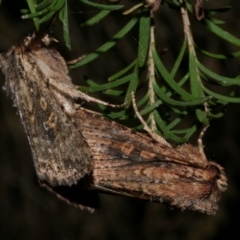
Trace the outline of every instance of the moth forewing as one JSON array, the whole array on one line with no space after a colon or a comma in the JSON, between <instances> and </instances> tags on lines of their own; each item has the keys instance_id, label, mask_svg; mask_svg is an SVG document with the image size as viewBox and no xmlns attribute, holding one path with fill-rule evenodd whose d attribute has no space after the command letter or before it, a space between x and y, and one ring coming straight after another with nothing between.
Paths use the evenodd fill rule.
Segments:
<instances>
[{"instance_id":1,"label":"moth forewing","mask_svg":"<svg viewBox=\"0 0 240 240\"><path fill-rule=\"evenodd\" d=\"M46 180L52 185L69 185L76 184L78 180L87 174L92 170L92 163L89 148L80 131L76 126L72 117L75 111L72 101L68 101L70 97L64 92L61 92L50 85L54 81L64 84L70 89L76 90L67 73L67 69L66 64L59 53L45 45L45 42L51 43L51 38L45 37L48 41L43 40L39 43L34 43L33 38L27 38L18 46L11 48L7 54L0 54L0 66L6 78L5 87L8 93L10 93L14 101L14 104L17 108L29 140L30 145L37 174L41 180Z\"/></svg>"},{"instance_id":2,"label":"moth forewing","mask_svg":"<svg viewBox=\"0 0 240 240\"><path fill-rule=\"evenodd\" d=\"M147 200L166 203L183 210L194 210L214 215L218 207L217 202L220 196L221 190L217 186L214 178L220 174L216 171L213 177L207 169L202 170L200 169L194 169L195 173L201 175L210 175L205 179L201 179L184 175L182 172L191 169L189 166L187 170L185 166L176 164L156 162L152 163L128 163L128 164L112 168L94 167L94 173L93 171L94 181L93 186L97 189L104 189L105 192L115 192L115 194L124 195Z\"/></svg>"},{"instance_id":3,"label":"moth forewing","mask_svg":"<svg viewBox=\"0 0 240 240\"><path fill-rule=\"evenodd\" d=\"M91 187L96 190L107 193L122 195L153 201L166 203L178 208L198 211L209 214L215 214L218 207L217 203L220 197L221 193L225 191L227 187L227 180L223 168L216 163L212 162L201 161L201 155L196 148L191 145L184 145L178 149L153 141L153 139L144 134L139 133L117 123L104 118L85 109L79 109L76 115L76 120L81 122L81 131L91 150L94 164Z\"/></svg>"}]
</instances>

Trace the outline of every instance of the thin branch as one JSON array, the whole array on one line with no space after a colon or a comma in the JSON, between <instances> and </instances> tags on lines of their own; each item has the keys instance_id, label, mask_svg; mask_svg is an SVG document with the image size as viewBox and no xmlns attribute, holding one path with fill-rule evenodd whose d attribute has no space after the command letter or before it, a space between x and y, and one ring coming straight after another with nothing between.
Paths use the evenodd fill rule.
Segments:
<instances>
[{"instance_id":1,"label":"thin branch","mask_svg":"<svg viewBox=\"0 0 240 240\"><path fill-rule=\"evenodd\" d=\"M142 124L143 125L143 129L156 141L164 145L171 147L171 146L164 138L157 134L151 129L149 127L140 114L137 108L136 102L134 94L134 92L131 93L132 98L132 102L135 113L138 118Z\"/></svg>"},{"instance_id":2,"label":"thin branch","mask_svg":"<svg viewBox=\"0 0 240 240\"><path fill-rule=\"evenodd\" d=\"M207 164L208 161L204 152L202 140L204 135L206 131L209 126L208 124L207 126L203 128L199 136L198 143L198 145L199 151L202 157L202 160L205 160Z\"/></svg>"},{"instance_id":3,"label":"thin branch","mask_svg":"<svg viewBox=\"0 0 240 240\"><path fill-rule=\"evenodd\" d=\"M194 46L194 42L191 30L189 16L188 18L188 13L186 7L184 3L184 0L179 0L179 1L181 5L181 11L183 22L184 29L185 35L186 36L189 50L194 56L197 60L196 52ZM197 73L197 78L201 83L201 79L200 74L198 69L196 69ZM204 105L205 111L208 111L207 102L205 102Z\"/></svg>"},{"instance_id":4,"label":"thin branch","mask_svg":"<svg viewBox=\"0 0 240 240\"><path fill-rule=\"evenodd\" d=\"M149 80L148 84L149 100L149 105L150 105L154 104L155 100L155 93L153 88L153 84L155 81L155 67L152 53L153 49L155 46L155 40L154 36L155 30L155 26L152 25L150 28L150 44L148 52L148 72ZM150 122L150 127L153 131L157 129L156 124L153 113L151 113L149 114Z\"/></svg>"}]
</instances>

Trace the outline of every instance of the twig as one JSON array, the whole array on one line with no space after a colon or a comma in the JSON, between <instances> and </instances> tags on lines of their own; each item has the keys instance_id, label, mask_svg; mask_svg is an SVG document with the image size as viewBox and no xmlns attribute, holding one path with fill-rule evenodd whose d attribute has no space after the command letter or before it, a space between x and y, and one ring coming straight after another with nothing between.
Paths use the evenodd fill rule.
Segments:
<instances>
[{"instance_id":1,"label":"twig","mask_svg":"<svg viewBox=\"0 0 240 240\"><path fill-rule=\"evenodd\" d=\"M206 161L207 163L207 159L206 156L204 152L202 139L206 131L209 126L210 125L208 125L204 127L201 132L198 139L198 145L199 151L202 157L202 159Z\"/></svg>"},{"instance_id":2,"label":"twig","mask_svg":"<svg viewBox=\"0 0 240 240\"><path fill-rule=\"evenodd\" d=\"M151 26L150 31L150 44L148 52L148 70L149 80L148 84L149 100L149 105L154 104L155 100L155 93L153 87L153 83L155 80L155 67L153 58L152 53L152 51L155 45L155 41L154 34L155 26ZM149 114L150 122L150 127L153 131L158 128L156 128L156 123L152 112Z\"/></svg>"},{"instance_id":3,"label":"twig","mask_svg":"<svg viewBox=\"0 0 240 240\"><path fill-rule=\"evenodd\" d=\"M140 114L137 108L136 102L134 94L134 92L131 93L132 98L132 102L135 113L138 118L142 124L143 125L143 129L156 141L164 145L171 147L171 145L162 137L157 134L151 129L149 127Z\"/></svg>"}]
</instances>

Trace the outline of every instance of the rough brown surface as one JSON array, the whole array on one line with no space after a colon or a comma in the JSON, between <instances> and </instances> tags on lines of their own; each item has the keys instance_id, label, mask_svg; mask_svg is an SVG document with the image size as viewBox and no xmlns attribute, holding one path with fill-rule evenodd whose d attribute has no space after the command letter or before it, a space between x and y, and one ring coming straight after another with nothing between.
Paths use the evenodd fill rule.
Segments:
<instances>
[{"instance_id":1,"label":"rough brown surface","mask_svg":"<svg viewBox=\"0 0 240 240\"><path fill-rule=\"evenodd\" d=\"M76 111L74 101L79 96L69 76L65 62L58 52L48 47L52 40L48 35L39 41L35 35L24 39L23 43L16 47L11 48L7 53L0 55L0 65L6 77L5 89L11 94L25 128L32 151L35 168L40 181L59 196L71 203L95 207L90 204L84 203L58 191L57 186L71 186L81 181L88 174L87 178L91 178L88 183L84 186L84 190L93 190L160 202L168 203L183 210L188 209L210 214L215 214L220 193L226 190L227 186L225 174L223 168L217 164L212 162L207 163L193 146L189 145L176 149L161 142L156 142L146 135L135 132L128 128L83 109ZM67 189L70 195L72 189Z\"/></svg>"},{"instance_id":2,"label":"rough brown surface","mask_svg":"<svg viewBox=\"0 0 240 240\"><path fill-rule=\"evenodd\" d=\"M5 54L0 54L0 66L6 78L5 85L5 90L12 98L20 116L31 147L34 163L38 177L42 180L46 180L52 185L73 185L79 179L92 170L90 153L87 145L80 132L74 124L71 117L75 112L73 101L75 89L68 74L68 70L65 62L58 52L51 48L46 47L54 40L46 36L40 40L34 35L31 37L26 37L20 45L12 48Z\"/></svg>"},{"instance_id":3,"label":"rough brown surface","mask_svg":"<svg viewBox=\"0 0 240 240\"><path fill-rule=\"evenodd\" d=\"M201 240L228 239L230 232L236 239L240 239L239 217L240 207L240 194L239 190L240 182L240 162L239 157L240 137L240 111L239 104L229 104L223 118L212 120L203 140L207 157L224 167L228 180L228 190L222 194L217 214L213 216L192 211L171 210L168 205L143 201L137 199L103 194L99 194L101 207L92 214L86 211L81 211L63 202L44 188L40 188L33 164L31 152L25 132L10 98L0 89L0 191L1 196L0 207L0 239L51 240L79 239L84 240L120 240L124 239L153 240L176 240L180 239L191 240ZM59 40L57 48L66 59L70 60L93 51L111 38L126 24L126 20L116 11L101 22L89 28L84 28L79 25L91 18L96 12L77 1L69 1L69 19L72 44L72 51L67 50L62 38L62 25L57 20L51 30L51 35ZM120 42L107 54L102 55L88 66L83 66L78 70L70 70L73 81L76 85L86 86L84 76L99 80L99 83L106 83L108 77L126 66L136 57L138 33L136 29ZM0 9L0 30L1 34L0 43L0 53L5 52L22 41L22 39L33 31L34 27L31 20L22 20L19 9L27 8L25 0L8 1L3 0ZM168 47L168 51L163 56L164 63L171 69L179 53L183 39L182 28L182 22L178 13L163 6L156 13L156 38L159 51ZM234 46L218 38L198 25L192 24L195 42L205 49L215 53L226 53L238 51ZM224 0L220 1L204 1L204 8L213 8L232 5L232 9L227 13L213 15L225 21L224 28L239 38L240 21L235 20L239 18L240 2L235 0ZM240 59L212 60L199 55L203 64L210 67L214 71L225 76L239 76ZM119 103L104 95L92 95L113 103ZM4 85L5 81L4 75L0 71L0 88ZM191 138L191 143L196 146L198 133L195 138ZM181 66L183 74L187 67L187 63ZM185 121L183 127L190 126L191 122ZM127 9L136 3L129 1ZM98 111L92 103L91 108ZM83 107L90 108L84 102ZM212 92L219 89L212 87ZM226 94L232 90L227 88ZM126 0L119 2L125 4ZM136 95L137 99L142 96Z\"/></svg>"}]
</instances>

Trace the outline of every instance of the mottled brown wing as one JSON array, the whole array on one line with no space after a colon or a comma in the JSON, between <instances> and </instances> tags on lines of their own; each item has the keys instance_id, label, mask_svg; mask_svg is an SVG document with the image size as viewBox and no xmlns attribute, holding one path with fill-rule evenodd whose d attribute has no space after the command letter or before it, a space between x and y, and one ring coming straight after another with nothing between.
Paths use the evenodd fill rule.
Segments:
<instances>
[{"instance_id":1,"label":"mottled brown wing","mask_svg":"<svg viewBox=\"0 0 240 240\"><path fill-rule=\"evenodd\" d=\"M143 134L135 132L128 128L83 109L80 109L76 117L81 123L81 131L91 150L94 162L93 177L91 188L103 192L127 196L154 201L168 203L183 210L186 209L204 212L210 214L214 214L218 208L217 203L220 197L221 192L225 191L227 186L227 180L223 168L217 164L212 162L205 163L205 159L201 165L200 154L195 151L193 146L187 145L186 149L181 152L171 147L154 142L151 138Z\"/></svg>"},{"instance_id":2,"label":"mottled brown wing","mask_svg":"<svg viewBox=\"0 0 240 240\"><path fill-rule=\"evenodd\" d=\"M11 93L14 103L17 108L28 137L32 152L34 163L38 177L42 180L45 180L54 186L61 185L72 185L92 170L92 166L91 155L87 144L71 116L72 110L66 111L66 106L62 106L60 100L66 98L66 102L71 102L68 97L60 92L55 94L49 83L49 75L56 70L52 68L51 63L56 69L56 65L60 67L59 72L60 82L64 82L71 88L73 86L66 72L66 66L59 54L52 56L52 63L48 56L45 64L49 67L44 69L44 57L39 64L36 60L36 54L42 51L46 52L49 50L43 44L36 48L29 48L26 42L18 47L14 47L6 54L1 54L0 59L0 65L5 75L6 79L5 87L8 93Z\"/></svg>"}]
</instances>

